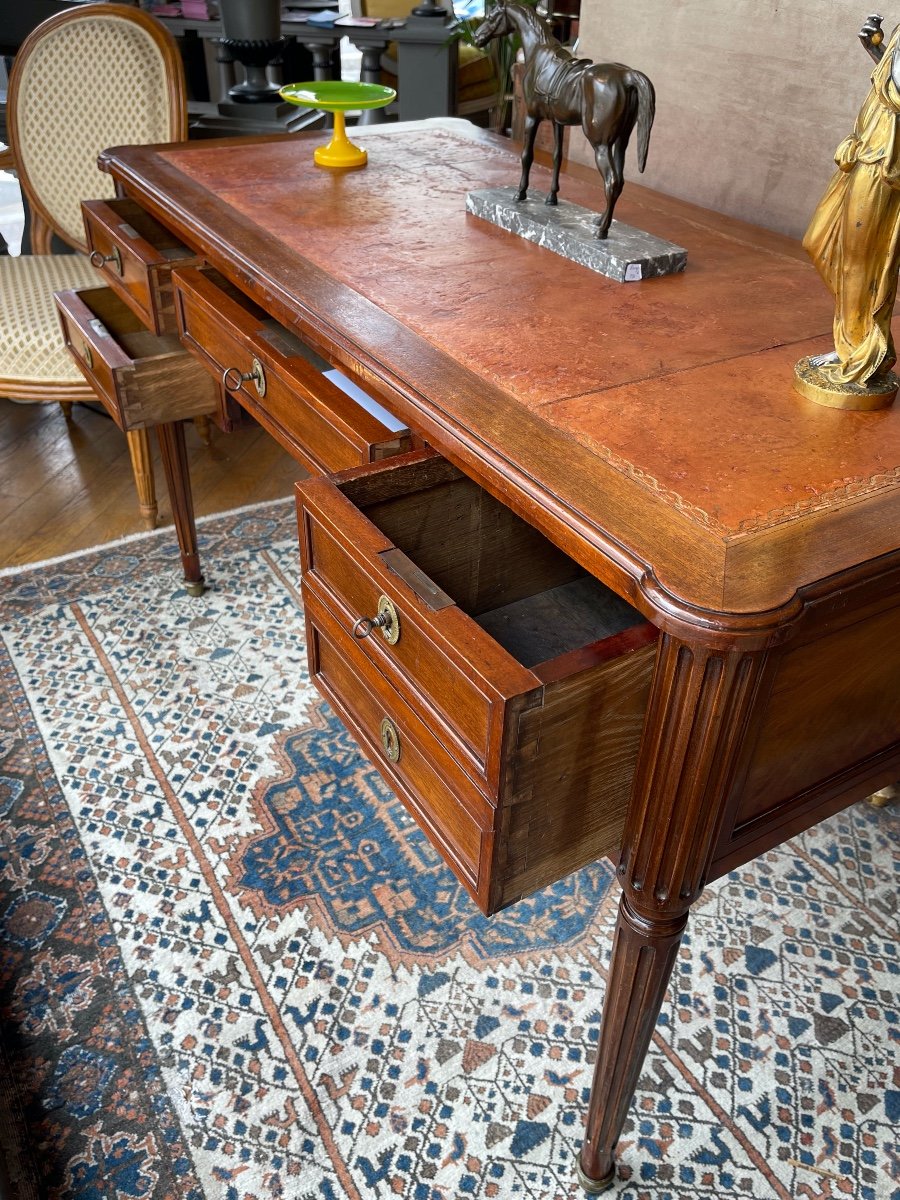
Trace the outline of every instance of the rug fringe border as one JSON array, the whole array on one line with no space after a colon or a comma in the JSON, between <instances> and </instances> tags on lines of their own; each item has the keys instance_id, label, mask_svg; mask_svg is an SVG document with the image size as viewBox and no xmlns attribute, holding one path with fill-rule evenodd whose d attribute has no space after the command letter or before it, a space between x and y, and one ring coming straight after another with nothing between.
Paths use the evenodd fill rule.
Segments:
<instances>
[{"instance_id":1,"label":"rug fringe border","mask_svg":"<svg viewBox=\"0 0 900 1200\"><path fill-rule=\"evenodd\" d=\"M0 579L8 578L71 561L77 558L98 553L165 535L174 537L174 526L166 525L153 530L143 531L123 536L108 542L102 543L43 560L20 564L0 569ZM219 519L235 516L254 510L269 508L292 501L291 495L275 499L244 505L231 509L205 515L196 519L196 525L200 527Z\"/></svg>"}]
</instances>

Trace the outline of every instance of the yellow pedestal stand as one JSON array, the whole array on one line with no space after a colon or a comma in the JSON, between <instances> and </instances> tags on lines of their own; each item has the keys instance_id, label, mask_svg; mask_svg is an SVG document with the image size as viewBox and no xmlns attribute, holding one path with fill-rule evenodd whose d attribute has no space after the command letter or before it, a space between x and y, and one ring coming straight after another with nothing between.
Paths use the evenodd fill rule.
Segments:
<instances>
[{"instance_id":1,"label":"yellow pedestal stand","mask_svg":"<svg viewBox=\"0 0 900 1200\"><path fill-rule=\"evenodd\" d=\"M343 111L337 110L334 114L334 126L332 138L327 146L317 148L314 152L314 161L321 166L331 168L351 169L365 166L368 158L367 152L354 144L347 138L345 128L345 119Z\"/></svg>"},{"instance_id":2,"label":"yellow pedestal stand","mask_svg":"<svg viewBox=\"0 0 900 1200\"><path fill-rule=\"evenodd\" d=\"M320 166L332 169L353 169L365 166L367 162L367 151L353 144L347 137L345 126L345 111L371 109L386 106L397 96L394 89L374 84L338 81L322 81L320 82L289 84L280 89L280 96L290 103L309 108L315 108L334 113L334 126L332 138L328 145L314 150L314 161Z\"/></svg>"}]
</instances>

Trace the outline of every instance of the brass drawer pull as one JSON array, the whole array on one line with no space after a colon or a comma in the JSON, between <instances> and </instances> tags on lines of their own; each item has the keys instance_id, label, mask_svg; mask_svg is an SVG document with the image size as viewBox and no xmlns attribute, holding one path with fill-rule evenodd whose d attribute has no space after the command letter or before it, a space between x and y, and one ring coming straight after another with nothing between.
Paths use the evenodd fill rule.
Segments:
<instances>
[{"instance_id":1,"label":"brass drawer pull","mask_svg":"<svg viewBox=\"0 0 900 1200\"><path fill-rule=\"evenodd\" d=\"M86 342L84 342L82 348L83 358L89 369L93 369L93 356L91 346Z\"/></svg>"},{"instance_id":2,"label":"brass drawer pull","mask_svg":"<svg viewBox=\"0 0 900 1200\"><path fill-rule=\"evenodd\" d=\"M111 262L115 263L117 272L120 276L123 275L123 265L120 251L118 247L114 246L111 254L104 256L101 252L96 250L91 253L89 260L92 266L99 270L107 263Z\"/></svg>"},{"instance_id":3,"label":"brass drawer pull","mask_svg":"<svg viewBox=\"0 0 900 1200\"><path fill-rule=\"evenodd\" d=\"M400 635L400 624L399 615L392 601L386 596L382 595L379 599L376 618L360 618L355 624L352 631L354 638L362 641L377 629L381 630L383 638L391 645L395 645L399 641Z\"/></svg>"},{"instance_id":4,"label":"brass drawer pull","mask_svg":"<svg viewBox=\"0 0 900 1200\"><path fill-rule=\"evenodd\" d=\"M396 726L388 717L381 721L381 740L384 751L389 760L396 763L400 759L401 749L400 736Z\"/></svg>"},{"instance_id":5,"label":"brass drawer pull","mask_svg":"<svg viewBox=\"0 0 900 1200\"><path fill-rule=\"evenodd\" d=\"M233 392L239 391L243 383L252 381L258 394L262 399L266 394L266 378L263 366L257 358L253 358L251 371L243 374L238 367L231 367L225 370L222 375L222 382L226 391Z\"/></svg>"}]
</instances>

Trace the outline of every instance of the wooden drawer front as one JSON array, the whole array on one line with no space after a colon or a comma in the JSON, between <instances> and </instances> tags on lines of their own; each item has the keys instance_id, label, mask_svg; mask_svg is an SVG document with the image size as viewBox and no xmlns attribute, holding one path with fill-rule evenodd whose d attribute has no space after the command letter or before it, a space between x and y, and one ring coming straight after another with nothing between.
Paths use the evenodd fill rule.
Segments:
<instances>
[{"instance_id":1,"label":"wooden drawer front","mask_svg":"<svg viewBox=\"0 0 900 1200\"><path fill-rule=\"evenodd\" d=\"M217 283L209 273L193 269L175 272L176 308L182 341L218 380L233 367L232 383L241 375L247 376L233 395L274 437L315 474L329 473L394 455L409 448L410 432L383 410L369 412L328 379L308 360L304 345L222 281Z\"/></svg>"},{"instance_id":2,"label":"wooden drawer front","mask_svg":"<svg viewBox=\"0 0 900 1200\"><path fill-rule=\"evenodd\" d=\"M448 633L444 610L430 611L412 589L382 564L378 549L368 558L365 540L355 541L353 531L331 522L328 514L308 515L304 533L309 549L310 577L325 584L332 606L339 614L348 635L362 618L377 616L381 596L389 598L399 618L400 639L392 646L377 632L362 640L366 654L389 675L414 704L431 703L448 721L472 759L476 770L487 775L492 731L498 723L502 726L502 715L493 712L495 698L487 680L480 680L474 668L454 647L435 633L434 624L442 623L442 633ZM458 615L450 624L459 625Z\"/></svg>"},{"instance_id":3,"label":"wooden drawer front","mask_svg":"<svg viewBox=\"0 0 900 1200\"><path fill-rule=\"evenodd\" d=\"M321 489L297 486L304 512L301 531L305 576L321 586L350 636L361 620L376 618L382 596L393 604L399 621L399 637L392 645L377 629L359 642L366 654L414 706L437 714L457 739L459 754L490 787L497 783L506 702L540 687L540 681L517 663L426 577L333 485L323 480ZM427 454L413 456L441 475L448 466L442 458Z\"/></svg>"},{"instance_id":4,"label":"wooden drawer front","mask_svg":"<svg viewBox=\"0 0 900 1200\"><path fill-rule=\"evenodd\" d=\"M161 334L177 333L171 274L174 266L195 264L201 260L131 199L82 202L87 241L92 261L105 280L151 331Z\"/></svg>"},{"instance_id":5,"label":"wooden drawer front","mask_svg":"<svg viewBox=\"0 0 900 1200\"><path fill-rule=\"evenodd\" d=\"M541 703L544 682L583 668L585 648L610 631L549 629L546 654L540 645L530 661L508 629L524 618L527 641L529 624L571 621L558 599L543 600L546 591L584 583L580 569L537 533L437 455L426 450L328 480L309 480L297 485L304 574L310 586L319 589L349 636L366 632L359 622L374 619L388 600L393 607L400 635L391 641L376 627L360 643L366 655L425 719L443 726L472 777L497 795L502 780L504 738L519 714ZM625 614L615 631L636 626L649 641L656 632L624 603L612 598ZM606 589L589 579L594 591Z\"/></svg>"},{"instance_id":6,"label":"wooden drawer front","mask_svg":"<svg viewBox=\"0 0 900 1200\"><path fill-rule=\"evenodd\" d=\"M314 595L306 594L305 605L311 672L317 684L462 883L477 900L480 876L490 858L492 810L429 730L373 666ZM390 759L382 739L382 723L390 721L397 751L396 762Z\"/></svg>"},{"instance_id":7,"label":"wooden drawer front","mask_svg":"<svg viewBox=\"0 0 900 1200\"><path fill-rule=\"evenodd\" d=\"M215 413L219 406L219 389L173 335L158 336L147 331L130 308L110 288L68 290L55 294L67 347L111 416L124 431Z\"/></svg>"}]
</instances>

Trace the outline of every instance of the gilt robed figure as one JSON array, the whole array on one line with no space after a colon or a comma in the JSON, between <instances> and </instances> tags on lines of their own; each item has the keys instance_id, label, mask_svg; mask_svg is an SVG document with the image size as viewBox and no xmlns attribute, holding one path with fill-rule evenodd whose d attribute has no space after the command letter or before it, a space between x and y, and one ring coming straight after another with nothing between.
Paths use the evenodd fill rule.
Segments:
<instances>
[{"instance_id":1,"label":"gilt robed figure","mask_svg":"<svg viewBox=\"0 0 900 1200\"><path fill-rule=\"evenodd\" d=\"M900 25L894 30L885 47L880 16L871 16L860 29L859 38L877 65L852 133L839 146L834 157L838 168L813 216L803 244L834 298L834 352L798 362L795 387L810 399L835 408L877 409L892 403L900 382L891 370L897 360L891 329L900 266Z\"/></svg>"}]
</instances>

